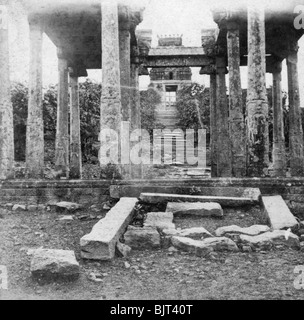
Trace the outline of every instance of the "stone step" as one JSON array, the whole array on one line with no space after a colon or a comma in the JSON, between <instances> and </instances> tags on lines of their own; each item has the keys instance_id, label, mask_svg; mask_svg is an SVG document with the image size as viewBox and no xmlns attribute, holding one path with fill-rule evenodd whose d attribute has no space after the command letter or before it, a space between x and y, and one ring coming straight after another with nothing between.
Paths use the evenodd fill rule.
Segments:
<instances>
[{"instance_id":1,"label":"stone step","mask_svg":"<svg viewBox=\"0 0 304 320\"><path fill-rule=\"evenodd\" d=\"M178 202L214 202L218 203L223 206L237 206L254 205L259 204L259 198L251 197L235 197L213 196L200 196L182 195L172 194L150 193L142 193L140 196L140 200L147 203L155 203Z\"/></svg>"},{"instance_id":2,"label":"stone step","mask_svg":"<svg viewBox=\"0 0 304 320\"><path fill-rule=\"evenodd\" d=\"M179 195L177 194L193 195L193 180L187 180L183 181L177 180L173 180L169 182L162 182L154 183L150 181L123 182L110 186L110 197L118 199L124 197L134 197L138 198L143 193L172 194ZM260 204L260 200L261 194L259 188L232 187L230 186L215 186L211 184L208 186L199 184L195 189L196 195L199 196L235 197L240 198L252 198L254 203Z\"/></svg>"},{"instance_id":3,"label":"stone step","mask_svg":"<svg viewBox=\"0 0 304 320\"><path fill-rule=\"evenodd\" d=\"M133 210L138 200L137 198L121 198L119 202L107 213L106 217L100 220L93 228L90 234L88 234L81 238L80 242L82 258L86 259L107 261L113 259L115 255L115 247L120 237L125 231L133 216Z\"/></svg>"},{"instance_id":4,"label":"stone step","mask_svg":"<svg viewBox=\"0 0 304 320\"><path fill-rule=\"evenodd\" d=\"M295 227L293 226L297 225L297 221L289 209L287 205L281 196L264 196L262 197L262 201L265 211L265 212L269 220L271 227L275 230L285 229Z\"/></svg>"}]
</instances>

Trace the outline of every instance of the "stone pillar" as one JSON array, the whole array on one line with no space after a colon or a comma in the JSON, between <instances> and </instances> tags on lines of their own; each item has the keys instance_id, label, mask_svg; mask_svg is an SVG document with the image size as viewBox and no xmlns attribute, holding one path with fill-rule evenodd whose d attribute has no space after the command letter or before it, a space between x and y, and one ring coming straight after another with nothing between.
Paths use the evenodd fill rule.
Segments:
<instances>
[{"instance_id":1,"label":"stone pillar","mask_svg":"<svg viewBox=\"0 0 304 320\"><path fill-rule=\"evenodd\" d=\"M131 132L137 129L141 129L141 116L140 103L139 80L139 70L138 52L137 48L133 48L133 60L131 64L130 83L131 91L130 110ZM142 165L131 164L131 175L132 179L142 179L143 170ZM132 143L131 146L132 148Z\"/></svg>"},{"instance_id":2,"label":"stone pillar","mask_svg":"<svg viewBox=\"0 0 304 320\"><path fill-rule=\"evenodd\" d=\"M119 45L120 67L120 74L121 96L121 105L122 111L123 121L130 121L130 72L131 68L130 59L130 37L129 24L126 20L119 23Z\"/></svg>"},{"instance_id":3,"label":"stone pillar","mask_svg":"<svg viewBox=\"0 0 304 320\"><path fill-rule=\"evenodd\" d=\"M266 74L265 16L264 9L255 4L251 3L248 9L248 82L247 105L247 142L248 148L247 171L249 176L253 176L262 177L268 174L269 159L268 112L268 106L265 75Z\"/></svg>"},{"instance_id":4,"label":"stone pillar","mask_svg":"<svg viewBox=\"0 0 304 320\"><path fill-rule=\"evenodd\" d=\"M272 151L274 175L277 177L286 177L286 160L285 147L284 124L283 117L282 94L282 87L281 82L282 78L281 74L282 68L282 62L278 61L273 65L272 71L273 77L273 151Z\"/></svg>"},{"instance_id":5,"label":"stone pillar","mask_svg":"<svg viewBox=\"0 0 304 320\"><path fill-rule=\"evenodd\" d=\"M57 119L56 139L55 162L55 171L58 178L69 178L69 142L68 125L69 109L68 92L69 88L68 79L68 68L67 61L64 56L60 50L58 50L58 61L59 81L58 86Z\"/></svg>"},{"instance_id":6,"label":"stone pillar","mask_svg":"<svg viewBox=\"0 0 304 320\"><path fill-rule=\"evenodd\" d=\"M44 178L44 127L43 118L42 85L42 45L43 31L36 21L30 21L30 57L29 80L29 90L28 113L26 137L26 162L27 174L29 178Z\"/></svg>"},{"instance_id":7,"label":"stone pillar","mask_svg":"<svg viewBox=\"0 0 304 320\"><path fill-rule=\"evenodd\" d=\"M226 81L225 76L227 71L226 66L226 61L225 57L216 57L216 64L217 74L216 78L217 84L216 92L217 100L216 106L217 143L217 177L231 177L232 172L231 163L231 143L229 137L229 114L227 94Z\"/></svg>"},{"instance_id":8,"label":"stone pillar","mask_svg":"<svg viewBox=\"0 0 304 320\"><path fill-rule=\"evenodd\" d=\"M70 82L70 179L82 179L82 158L81 148L80 125L80 120L79 97L79 91L78 76L71 71L70 72L70 78L69 76Z\"/></svg>"},{"instance_id":9,"label":"stone pillar","mask_svg":"<svg viewBox=\"0 0 304 320\"><path fill-rule=\"evenodd\" d=\"M289 138L290 160L290 171L292 176L303 176L304 172L303 161L303 133L301 117L300 100L300 96L298 74L298 69L297 65L298 59L297 52L298 48L297 43L294 43L292 48L287 59L288 79L289 103Z\"/></svg>"},{"instance_id":10,"label":"stone pillar","mask_svg":"<svg viewBox=\"0 0 304 320\"><path fill-rule=\"evenodd\" d=\"M211 177L217 177L217 132L218 134L217 127L217 114L216 97L217 93L216 92L216 73L212 73L214 74L210 74L210 138L211 160Z\"/></svg>"},{"instance_id":11,"label":"stone pillar","mask_svg":"<svg viewBox=\"0 0 304 320\"><path fill-rule=\"evenodd\" d=\"M232 175L235 177L242 177L246 176L246 134L243 110L243 105L241 81L240 68L240 43L239 26L236 22L230 21L227 24L227 41L228 55L229 77L229 87L230 91L229 100L229 115L230 119L229 123L229 127L231 143L232 167Z\"/></svg>"},{"instance_id":12,"label":"stone pillar","mask_svg":"<svg viewBox=\"0 0 304 320\"><path fill-rule=\"evenodd\" d=\"M119 58L119 42L118 19L118 10L117 1L104 0L101 1L102 11L102 86L100 119L101 129L112 129L117 133L120 141L120 134L122 118L121 109L120 69ZM121 165L117 167L121 172ZM120 142L118 142L119 148L120 150ZM104 147L101 143L101 148L105 148ZM120 157L118 157L118 161L120 161Z\"/></svg>"},{"instance_id":13,"label":"stone pillar","mask_svg":"<svg viewBox=\"0 0 304 320\"><path fill-rule=\"evenodd\" d=\"M1 5L0 8L0 85L0 149L0 179L9 179L14 178L14 138L13 115L13 110L11 101L10 82L9 53L8 24L8 18L7 7Z\"/></svg>"}]
</instances>

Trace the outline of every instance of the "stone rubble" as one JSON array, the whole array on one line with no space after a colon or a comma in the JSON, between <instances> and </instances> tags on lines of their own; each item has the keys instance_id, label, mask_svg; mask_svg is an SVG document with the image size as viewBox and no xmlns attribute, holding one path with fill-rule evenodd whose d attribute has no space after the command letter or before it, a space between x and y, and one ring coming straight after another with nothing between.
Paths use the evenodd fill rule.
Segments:
<instances>
[{"instance_id":1,"label":"stone rubble","mask_svg":"<svg viewBox=\"0 0 304 320\"><path fill-rule=\"evenodd\" d=\"M232 226L227 226L218 228L215 232L215 235L219 237L224 236L231 234L242 234L246 235L253 236L270 231L270 229L268 226L264 225L254 225L247 228L242 228L238 226L234 225L230 225Z\"/></svg>"}]
</instances>

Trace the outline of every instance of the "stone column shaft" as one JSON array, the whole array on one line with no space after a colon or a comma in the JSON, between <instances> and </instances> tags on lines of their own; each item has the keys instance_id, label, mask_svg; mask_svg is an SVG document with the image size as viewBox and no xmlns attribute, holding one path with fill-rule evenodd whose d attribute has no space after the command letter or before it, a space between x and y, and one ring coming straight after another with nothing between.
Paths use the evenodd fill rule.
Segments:
<instances>
[{"instance_id":1,"label":"stone column shaft","mask_svg":"<svg viewBox=\"0 0 304 320\"><path fill-rule=\"evenodd\" d=\"M116 132L120 132L122 118L121 111L121 99L120 80L119 47L118 20L118 10L116 1L107 1L101 1L102 5L102 85L101 108L101 129L108 128L115 130Z\"/></svg>"},{"instance_id":2,"label":"stone column shaft","mask_svg":"<svg viewBox=\"0 0 304 320\"><path fill-rule=\"evenodd\" d=\"M303 176L304 172L303 159L303 133L301 117L300 100L300 96L298 74L298 69L297 65L298 59L297 54L297 50L293 50L289 55L287 59L288 79L289 103L289 138L290 160L290 170L292 176Z\"/></svg>"},{"instance_id":3,"label":"stone column shaft","mask_svg":"<svg viewBox=\"0 0 304 320\"><path fill-rule=\"evenodd\" d=\"M216 89L217 84L216 81L216 73L210 75L210 137L211 159L211 176L213 177L217 177L217 137L218 133L217 128L217 111L216 98L217 94Z\"/></svg>"},{"instance_id":4,"label":"stone column shaft","mask_svg":"<svg viewBox=\"0 0 304 320\"><path fill-rule=\"evenodd\" d=\"M216 57L217 77L217 101L216 105L217 115L217 130L218 134L217 138L217 173L218 177L231 177L232 170L231 165L231 143L229 137L229 115L226 82L225 76L226 74L226 63L224 57Z\"/></svg>"},{"instance_id":5,"label":"stone column shaft","mask_svg":"<svg viewBox=\"0 0 304 320\"><path fill-rule=\"evenodd\" d=\"M139 66L136 64L131 63L131 68L131 107L131 132L132 132L137 129L141 129L141 116L140 103L139 80ZM131 175L132 179L142 179L143 170L142 165L142 164L139 165L131 164Z\"/></svg>"},{"instance_id":6,"label":"stone column shaft","mask_svg":"<svg viewBox=\"0 0 304 320\"><path fill-rule=\"evenodd\" d=\"M277 177L286 177L286 162L285 147L284 124L283 117L282 94L282 87L281 82L282 78L281 74L282 66L282 62L277 62L275 70L273 70L273 159L274 175Z\"/></svg>"},{"instance_id":7,"label":"stone column shaft","mask_svg":"<svg viewBox=\"0 0 304 320\"><path fill-rule=\"evenodd\" d=\"M69 111L68 104L69 106L68 95L69 86L68 81L68 69L67 60L60 55L59 54L58 61L59 76L58 93L57 120L56 140L55 161L55 170L58 178L69 178L69 146L68 123Z\"/></svg>"},{"instance_id":8,"label":"stone column shaft","mask_svg":"<svg viewBox=\"0 0 304 320\"><path fill-rule=\"evenodd\" d=\"M70 74L70 179L82 179L82 158L81 147L80 126L80 120L79 97L79 90L78 77Z\"/></svg>"},{"instance_id":9,"label":"stone column shaft","mask_svg":"<svg viewBox=\"0 0 304 320\"><path fill-rule=\"evenodd\" d=\"M0 85L0 155L0 179L9 179L14 178L14 138L13 115L13 110L11 100L11 95L9 59L9 50L8 27L8 15L6 6L0 6Z\"/></svg>"},{"instance_id":10,"label":"stone column shaft","mask_svg":"<svg viewBox=\"0 0 304 320\"><path fill-rule=\"evenodd\" d=\"M230 118L229 125L232 154L232 175L235 177L242 177L246 176L246 134L243 110L243 105L241 81L240 68L240 52L239 27L237 23L232 22L228 22L227 29L228 64L229 68L229 89L230 87L229 103L230 107L229 111Z\"/></svg>"},{"instance_id":11,"label":"stone column shaft","mask_svg":"<svg viewBox=\"0 0 304 320\"><path fill-rule=\"evenodd\" d=\"M26 144L26 162L27 174L29 178L43 178L44 166L44 132L42 90L42 44L43 32L41 28L38 24L30 22L30 54L29 85L28 117L27 121Z\"/></svg>"},{"instance_id":12,"label":"stone column shaft","mask_svg":"<svg viewBox=\"0 0 304 320\"><path fill-rule=\"evenodd\" d=\"M251 3L248 9L248 83L247 106L247 141L248 149L247 170L249 176L264 176L268 174L269 157L268 114L268 106L266 86L266 55L265 32L265 16L264 9L255 4Z\"/></svg>"}]
</instances>

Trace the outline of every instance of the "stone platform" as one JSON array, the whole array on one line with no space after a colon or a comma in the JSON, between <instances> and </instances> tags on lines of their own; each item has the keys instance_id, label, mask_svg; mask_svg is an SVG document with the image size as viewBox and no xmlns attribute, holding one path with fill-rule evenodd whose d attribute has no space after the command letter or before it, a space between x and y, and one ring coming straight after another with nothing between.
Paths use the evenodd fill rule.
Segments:
<instances>
[{"instance_id":1,"label":"stone platform","mask_svg":"<svg viewBox=\"0 0 304 320\"><path fill-rule=\"evenodd\" d=\"M255 178L233 179L227 178L217 179L192 180L184 180L180 179L176 180L163 180L165 179L151 180L113 181L107 180L50 180L46 181L38 180L8 180L0 182L0 206L9 203L14 203L30 205L45 204L50 201L67 201L76 202L82 204L87 204L106 201L111 196L115 198L128 196L129 197L138 197L143 192L167 193L197 195L202 195L207 193L212 194L219 193L217 195L226 194L227 187L234 188L259 188L262 195L281 195L293 213L302 213L304 208L304 178Z\"/></svg>"}]
</instances>

